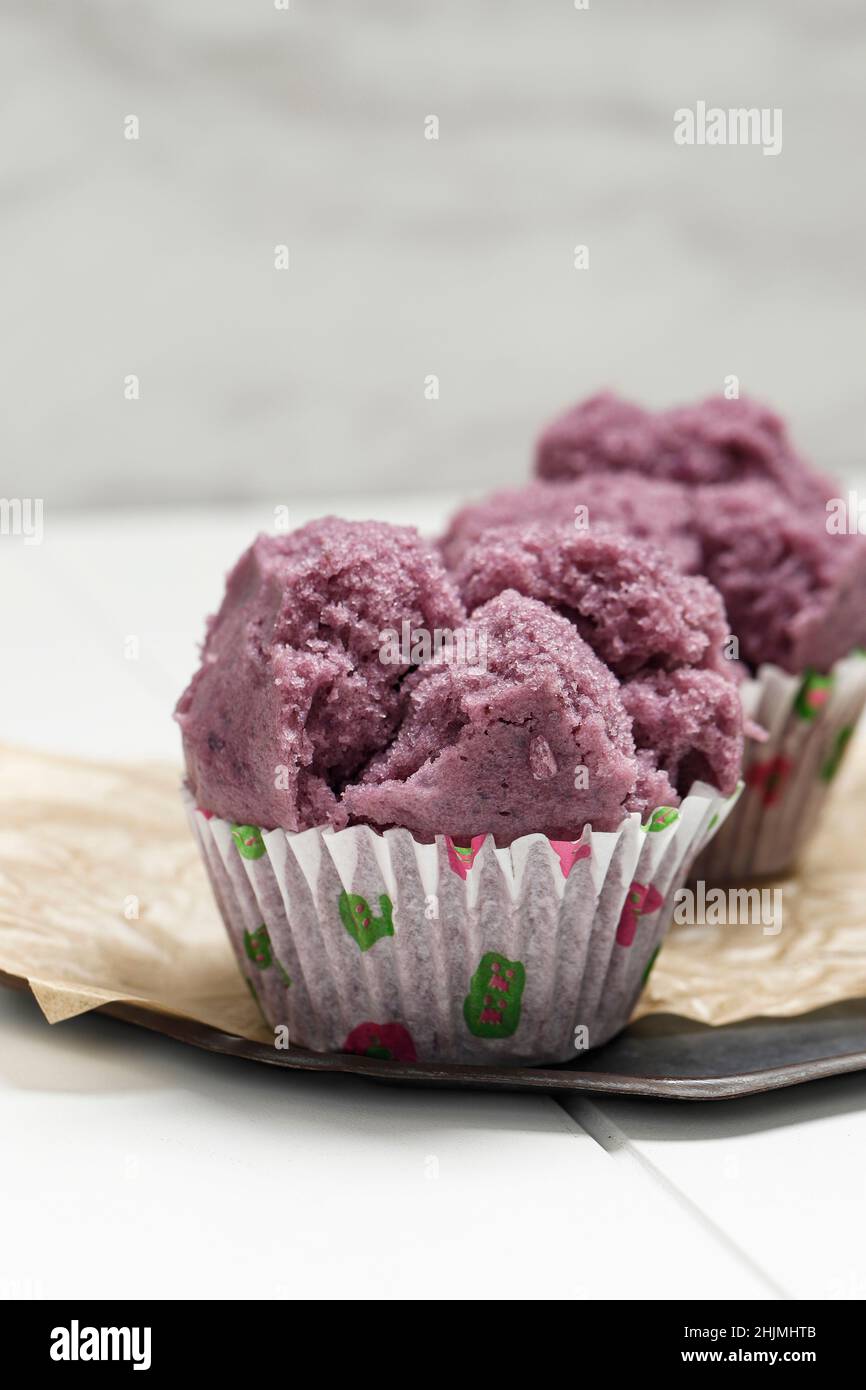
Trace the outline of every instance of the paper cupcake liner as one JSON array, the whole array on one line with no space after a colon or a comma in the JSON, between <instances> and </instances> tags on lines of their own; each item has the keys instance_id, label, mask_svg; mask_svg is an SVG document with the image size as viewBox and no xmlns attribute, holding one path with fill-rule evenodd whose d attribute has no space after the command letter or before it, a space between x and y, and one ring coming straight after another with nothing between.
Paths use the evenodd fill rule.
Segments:
<instances>
[{"instance_id":1,"label":"paper cupcake liner","mask_svg":"<svg viewBox=\"0 0 866 1390\"><path fill-rule=\"evenodd\" d=\"M368 827L288 833L235 825L197 809L185 792L189 814L240 968L269 1025L295 1044L319 1051L347 1051L394 1059L468 1063L535 1064L569 1061L580 1050L601 1045L626 1024L672 915L674 894L734 800L698 783L678 809L660 808L643 826L635 813L614 833L585 832L578 842L555 842L537 834L521 837L507 849L497 850L491 837L478 837L464 850L443 835L425 845L401 828L379 834Z\"/></svg>"},{"instance_id":2,"label":"paper cupcake liner","mask_svg":"<svg viewBox=\"0 0 866 1390\"><path fill-rule=\"evenodd\" d=\"M769 733L766 743L747 738L743 767L744 792L725 826L694 867L696 875L710 882L778 874L790 869L819 824L824 805L866 700L866 654L856 653L838 662L827 676L808 671L794 677L772 665L761 666L756 678L743 684L742 695L745 714Z\"/></svg>"}]
</instances>

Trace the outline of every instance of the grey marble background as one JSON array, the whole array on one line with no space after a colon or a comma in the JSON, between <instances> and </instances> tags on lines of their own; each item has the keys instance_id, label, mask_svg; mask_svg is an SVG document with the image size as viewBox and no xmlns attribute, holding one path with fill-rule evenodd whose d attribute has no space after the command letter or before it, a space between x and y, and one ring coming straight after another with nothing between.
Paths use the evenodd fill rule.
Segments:
<instances>
[{"instance_id":1,"label":"grey marble background","mask_svg":"<svg viewBox=\"0 0 866 1390\"><path fill-rule=\"evenodd\" d=\"M291 0L287 13L255 0L5 0L0 38L3 127L0 238L4 316L2 343L4 494L45 496L46 506L222 500L441 488L466 491L523 476L536 427L567 402L606 383L657 405L720 389L726 373L791 416L798 439L826 467L864 476L864 323L866 7L861 0L591 0L588 12L565 0ZM673 143L673 110L697 102L783 108L783 152L771 159L756 148L679 148ZM589 244L590 270L573 269L574 244ZM290 270L273 269L274 244L290 246ZM141 400L123 400L126 374L140 376ZM139 116L140 140L123 138L126 115ZM424 378L439 375L440 399L424 399ZM440 118L440 140L424 140L427 115Z\"/></svg>"}]
</instances>

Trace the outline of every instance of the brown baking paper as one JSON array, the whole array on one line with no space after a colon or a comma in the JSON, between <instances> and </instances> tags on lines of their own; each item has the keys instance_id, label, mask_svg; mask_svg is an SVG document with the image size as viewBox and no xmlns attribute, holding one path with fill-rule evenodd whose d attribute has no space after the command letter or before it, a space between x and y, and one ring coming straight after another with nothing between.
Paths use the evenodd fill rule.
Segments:
<instances>
[{"instance_id":1,"label":"brown baking paper","mask_svg":"<svg viewBox=\"0 0 866 1390\"><path fill-rule=\"evenodd\" d=\"M273 1042L239 973L183 809L177 767L153 764L99 764L6 748L0 754L0 970L28 981L49 1022L60 1021L108 1002L123 1001L184 1017L256 1042ZM712 1025L760 1015L789 1016L866 993L866 740L859 740L840 773L821 828L795 876L762 883L782 889L783 929L776 935L765 935L760 926L672 927L634 1014L671 1013Z\"/></svg>"}]
</instances>

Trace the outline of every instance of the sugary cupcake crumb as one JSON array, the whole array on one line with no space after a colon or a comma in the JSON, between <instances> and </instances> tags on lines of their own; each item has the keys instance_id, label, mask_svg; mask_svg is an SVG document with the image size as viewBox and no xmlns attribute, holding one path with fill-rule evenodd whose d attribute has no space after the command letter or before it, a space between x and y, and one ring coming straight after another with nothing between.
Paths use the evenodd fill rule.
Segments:
<instances>
[{"instance_id":1,"label":"sugary cupcake crumb","mask_svg":"<svg viewBox=\"0 0 866 1390\"><path fill-rule=\"evenodd\" d=\"M584 402L553 422L539 437L535 470L560 497L569 480L589 486L613 480L639 497L647 479L678 488L690 519L685 529L694 552L683 566L681 527L675 508L665 548L676 564L703 573L721 592L742 658L753 667L769 661L795 673L811 667L823 672L866 639L866 536L831 533L825 504L840 493L838 485L814 468L795 450L781 417L750 398L716 398L655 413L606 394ZM649 528L635 524L630 506L623 504L618 523L621 529L641 537ZM457 546L473 521L459 513L448 534L449 546ZM533 501L538 516L554 509Z\"/></svg>"},{"instance_id":2,"label":"sugary cupcake crumb","mask_svg":"<svg viewBox=\"0 0 866 1390\"><path fill-rule=\"evenodd\" d=\"M720 664L724 617L719 598L703 579L682 575L651 548L617 534L541 525L486 532L459 567L471 617L436 554L409 529L327 518L286 537L260 537L234 567L219 614L210 620L200 667L178 705L190 786L200 807L237 823L292 831L365 822L381 829L404 827L423 840L445 833L460 843L491 832L502 846L529 832L574 841L587 825L613 831L627 814L679 803L693 774L730 791L742 748L742 722L734 685L709 669Z\"/></svg>"},{"instance_id":3,"label":"sugary cupcake crumb","mask_svg":"<svg viewBox=\"0 0 866 1390\"><path fill-rule=\"evenodd\" d=\"M670 672L655 671L643 673L624 682L621 691L624 707L632 720L633 735L647 779L654 772L661 773L678 798L686 795L694 782L701 781L715 786L726 795L734 791L739 775L742 750L742 714L740 697L736 686L716 672L683 668ZM661 783L652 790L645 784L644 791L652 803L665 790Z\"/></svg>"},{"instance_id":4,"label":"sugary cupcake crumb","mask_svg":"<svg viewBox=\"0 0 866 1390\"><path fill-rule=\"evenodd\" d=\"M381 827L405 826L421 839L444 833L461 840L492 831L502 845L521 835L538 832L559 840L576 837L587 823L600 830L613 830L623 819L638 776L630 725L622 704L619 683L579 635L573 625L541 603L514 592L504 592L472 614L471 624L485 634L486 670L474 670L442 660L430 662L407 679L409 707L392 748L371 763L359 784L346 788L343 801L350 814Z\"/></svg>"},{"instance_id":5,"label":"sugary cupcake crumb","mask_svg":"<svg viewBox=\"0 0 866 1390\"><path fill-rule=\"evenodd\" d=\"M536 471L538 476L550 480L573 479L596 471L623 470L639 473L650 468L656 447L656 437L651 412L610 392L605 391L586 399L552 422L539 439L536 451Z\"/></svg>"},{"instance_id":6,"label":"sugary cupcake crumb","mask_svg":"<svg viewBox=\"0 0 866 1390\"><path fill-rule=\"evenodd\" d=\"M754 666L768 661L794 673L811 667L824 672L856 646L866 644L866 537L856 534L829 534L824 504L793 505L767 483L751 482L710 486L696 490L696 530L701 539L704 571L724 598L731 627L739 639L741 656Z\"/></svg>"},{"instance_id":7,"label":"sugary cupcake crumb","mask_svg":"<svg viewBox=\"0 0 866 1390\"><path fill-rule=\"evenodd\" d=\"M486 531L531 522L569 524L576 530L616 530L663 547L678 569L687 574L700 569L700 548L693 524L693 501L690 490L677 483L649 478L633 473L595 473L573 480L548 482L536 480L523 487L498 491L455 512L439 545L447 566L456 570L464 556Z\"/></svg>"},{"instance_id":8,"label":"sugary cupcake crumb","mask_svg":"<svg viewBox=\"0 0 866 1390\"><path fill-rule=\"evenodd\" d=\"M765 406L745 396L730 399L720 396L654 413L607 392L585 400L552 422L543 432L536 447L536 473L547 480L573 479L592 473L627 472L684 483L691 486L754 480L770 482L784 495L797 502L823 501L831 484L795 451L782 418Z\"/></svg>"},{"instance_id":9,"label":"sugary cupcake crumb","mask_svg":"<svg viewBox=\"0 0 866 1390\"><path fill-rule=\"evenodd\" d=\"M663 552L615 533L580 532L568 527L533 523L486 532L464 556L455 574L469 613L507 587L544 602L570 618L582 636L613 671L622 677L648 665L669 669L685 664L725 670L724 646L729 630L720 596L702 576L683 576Z\"/></svg>"},{"instance_id":10,"label":"sugary cupcake crumb","mask_svg":"<svg viewBox=\"0 0 866 1390\"><path fill-rule=\"evenodd\" d=\"M178 705L176 716L181 727L189 781L200 806L237 821L296 830L323 823L345 824L346 814L339 801L339 787L394 737L405 702L401 681L414 663L395 646L396 660L381 660L384 631L449 631L461 626L465 616L462 604L436 553L410 528L324 518L285 536L259 536L230 573L222 607L209 622L200 667Z\"/></svg>"}]
</instances>

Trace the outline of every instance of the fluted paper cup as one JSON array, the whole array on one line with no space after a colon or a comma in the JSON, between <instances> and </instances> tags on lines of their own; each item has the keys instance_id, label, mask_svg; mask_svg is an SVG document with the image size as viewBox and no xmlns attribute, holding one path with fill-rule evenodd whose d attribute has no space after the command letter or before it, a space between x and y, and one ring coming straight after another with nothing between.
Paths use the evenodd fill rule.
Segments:
<instances>
[{"instance_id":1,"label":"fluted paper cup","mask_svg":"<svg viewBox=\"0 0 866 1390\"><path fill-rule=\"evenodd\" d=\"M810 671L793 676L772 665L761 666L755 679L743 683L742 694L745 715L767 730L766 742L747 738L743 766L744 792L727 823L694 867L697 875L711 882L781 874L792 867L819 825L827 798L866 700L866 654L858 652L838 662L826 676Z\"/></svg>"},{"instance_id":2,"label":"fluted paper cup","mask_svg":"<svg viewBox=\"0 0 866 1390\"><path fill-rule=\"evenodd\" d=\"M536 833L519 838L507 849L497 849L491 836L478 837L463 849L443 835L426 845L401 828L379 833L366 826L290 833L236 825L196 808L185 792L189 814L239 966L268 1023L292 1044L327 1052L348 1051L386 1058L478 1064L536 1064L566 1062L584 1048L600 1046L626 1024L673 912L674 894L734 801L698 783L678 809L658 808L643 826L635 813L614 833L595 833L588 827L578 842L556 842Z\"/></svg>"}]
</instances>

